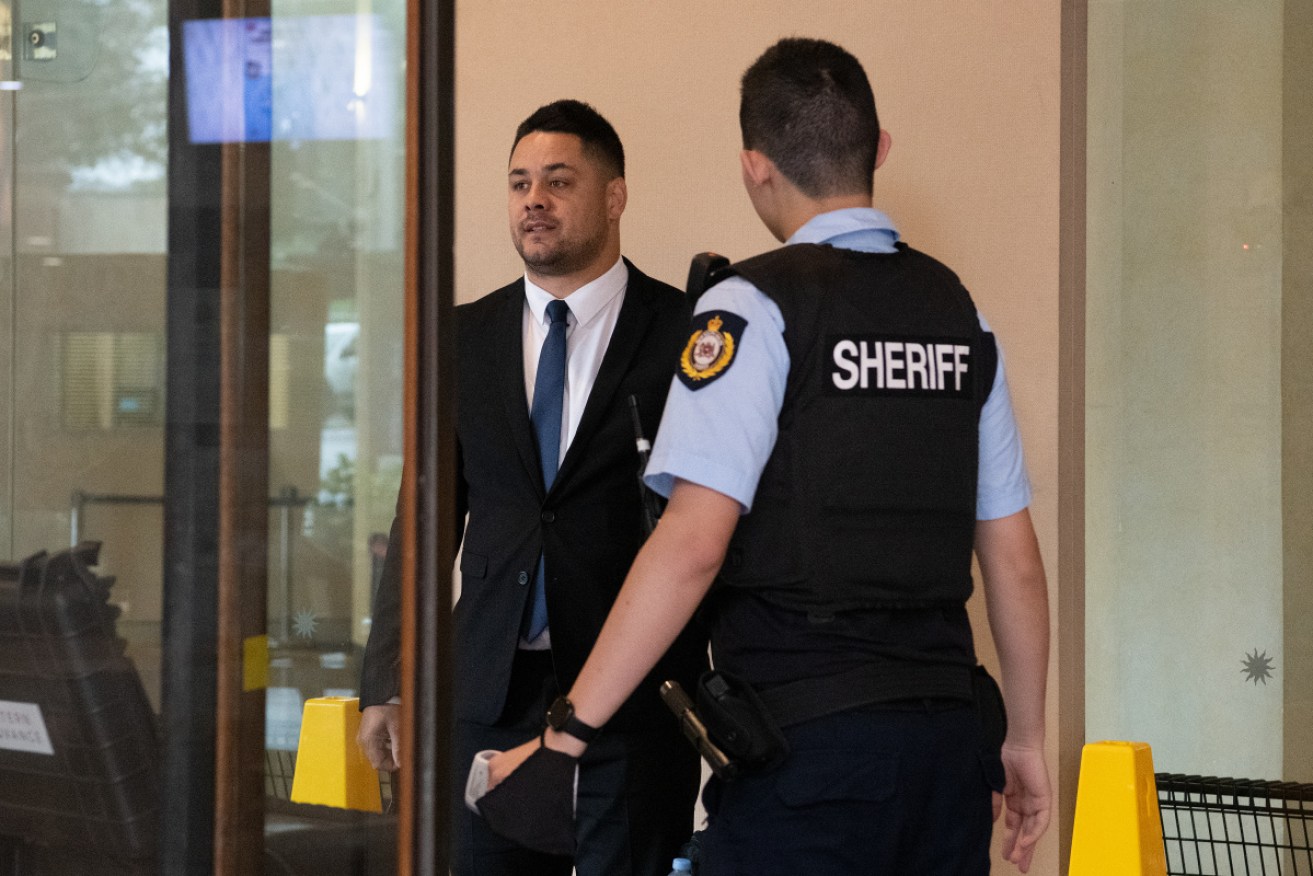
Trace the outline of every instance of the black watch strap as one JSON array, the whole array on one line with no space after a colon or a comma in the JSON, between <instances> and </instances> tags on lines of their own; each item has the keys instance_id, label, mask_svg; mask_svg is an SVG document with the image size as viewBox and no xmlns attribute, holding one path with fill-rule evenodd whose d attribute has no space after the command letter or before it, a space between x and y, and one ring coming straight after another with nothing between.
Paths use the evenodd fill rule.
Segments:
<instances>
[{"instance_id":1,"label":"black watch strap","mask_svg":"<svg viewBox=\"0 0 1313 876\"><path fill-rule=\"evenodd\" d=\"M558 696L548 709L546 717L547 725L555 731L568 734L587 744L592 742L600 732L600 728L593 727L583 722L575 716L574 707L570 700L564 696Z\"/></svg>"}]
</instances>

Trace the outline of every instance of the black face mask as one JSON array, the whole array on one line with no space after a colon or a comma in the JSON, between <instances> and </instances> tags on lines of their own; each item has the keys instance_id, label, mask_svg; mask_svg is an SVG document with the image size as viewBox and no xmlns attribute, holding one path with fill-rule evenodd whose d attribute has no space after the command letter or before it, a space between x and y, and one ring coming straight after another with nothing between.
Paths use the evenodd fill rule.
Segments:
<instances>
[{"instance_id":1,"label":"black face mask","mask_svg":"<svg viewBox=\"0 0 1313 876\"><path fill-rule=\"evenodd\" d=\"M478 808L493 831L518 844L540 852L557 855L573 856L575 849L574 822L574 798L578 759L541 746L501 783L478 800Z\"/></svg>"}]
</instances>

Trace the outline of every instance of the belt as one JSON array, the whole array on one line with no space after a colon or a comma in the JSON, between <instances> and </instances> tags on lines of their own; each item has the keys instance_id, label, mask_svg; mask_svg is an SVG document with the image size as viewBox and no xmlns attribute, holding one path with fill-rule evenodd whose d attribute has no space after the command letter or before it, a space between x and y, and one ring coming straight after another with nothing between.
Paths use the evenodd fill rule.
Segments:
<instances>
[{"instance_id":1,"label":"belt","mask_svg":"<svg viewBox=\"0 0 1313 876\"><path fill-rule=\"evenodd\" d=\"M974 668L963 665L949 664L922 665L894 661L878 660L835 675L786 683L757 693L778 727L785 727L855 708L875 704L910 700L958 700L971 703L975 698L973 682Z\"/></svg>"}]
</instances>

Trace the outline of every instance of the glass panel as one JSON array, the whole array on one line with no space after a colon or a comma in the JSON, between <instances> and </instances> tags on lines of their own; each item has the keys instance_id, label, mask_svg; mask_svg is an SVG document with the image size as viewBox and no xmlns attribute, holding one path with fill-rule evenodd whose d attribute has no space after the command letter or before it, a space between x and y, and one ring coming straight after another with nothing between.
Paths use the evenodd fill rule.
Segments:
<instances>
[{"instance_id":1,"label":"glass panel","mask_svg":"<svg viewBox=\"0 0 1313 876\"><path fill-rule=\"evenodd\" d=\"M357 695L361 655L368 633L376 563L371 538L389 530L401 473L404 154L404 4L399 0L274 3L271 31L271 168L270 533L268 607L271 665L267 704L266 742L270 765L290 763L297 750L302 709L307 698ZM339 820L314 827L320 846L304 863L322 860L325 843L365 844L362 873L390 873L395 867L389 832L384 843L364 842L369 830L380 836L378 822L357 821L357 832L343 834ZM267 814L270 849L285 857L287 826L304 823L308 812L270 799ZM384 782L380 799L389 803L389 786Z\"/></svg>"},{"instance_id":2,"label":"glass panel","mask_svg":"<svg viewBox=\"0 0 1313 876\"><path fill-rule=\"evenodd\" d=\"M125 873L154 855L158 791L162 563L161 554L166 250L166 104L168 44L165 0L102 3L77 0L25 0L0 3L0 392L0 697L7 705L0 713L0 788L0 870L39 874ZM65 553L81 537L101 543L100 550ZM13 808L21 800L45 800L39 816ZM17 729L32 748L15 745Z\"/></svg>"},{"instance_id":3,"label":"glass panel","mask_svg":"<svg viewBox=\"0 0 1313 876\"><path fill-rule=\"evenodd\" d=\"M24 0L16 27L16 90L10 92L12 125L5 126L10 158L0 169L0 191L10 190L2 220L12 223L11 299L3 331L12 354L0 367L5 392L12 398L11 444L0 466L12 483L3 514L11 521L4 559L16 560L42 550L55 551L83 537L102 542L97 573L116 577L109 600L121 610L118 626L155 709L159 710L158 647L160 638L165 240L165 106L168 50L164 0L135 0L108 16L100 3Z\"/></svg>"},{"instance_id":4,"label":"glass panel","mask_svg":"<svg viewBox=\"0 0 1313 876\"><path fill-rule=\"evenodd\" d=\"M15 91L21 86L15 79L11 40L12 24L11 0L0 0L0 558L14 557L13 528L14 497L12 471L15 418L14 348L16 305L13 292L15 265L14 259L13 188L13 135L15 116Z\"/></svg>"},{"instance_id":5,"label":"glass panel","mask_svg":"<svg viewBox=\"0 0 1313 876\"><path fill-rule=\"evenodd\" d=\"M1308 587L1286 560L1293 542L1308 545L1310 532L1290 527L1291 499L1306 508L1307 496L1290 492L1309 463L1283 448L1283 432L1298 403L1292 388L1309 382L1311 360L1288 356L1289 308L1311 292L1290 282L1291 259L1307 259L1282 239L1298 208L1287 194L1307 184L1311 157L1306 135L1293 148L1287 131L1294 108L1307 101L1307 93L1283 84L1283 68L1308 70L1308 53L1292 57L1294 4L1208 0L1147 3L1101 1L1089 3L1087 415L1087 738L1147 740L1160 771L1268 779L1310 780L1308 744L1294 745L1286 672L1313 652L1290 600Z\"/></svg>"},{"instance_id":6,"label":"glass panel","mask_svg":"<svg viewBox=\"0 0 1313 876\"><path fill-rule=\"evenodd\" d=\"M388 531L401 472L405 0L293 0L275 3L269 19L187 21L175 56L184 65L188 89L169 117L170 50L167 0L22 0L0 0L0 704L23 701L19 710L0 710L0 722L52 708L16 668L16 654L32 645L17 608L31 567L17 561L88 539L102 543L86 587L108 595L113 634L127 642L125 685L140 684L143 713L107 722L112 731L151 724L161 711L165 608L163 530L167 364L180 362L166 301L215 305L212 287L169 298L165 289L178 263L219 263L221 240L170 227L169 140L216 156L225 141L268 142L270 224L268 667L264 748L238 754L266 764L266 862L286 873L364 873L391 873L395 863L395 819L298 805L289 800L306 698L355 694L377 568L377 535ZM22 847L30 866L65 874L113 871L123 843L78 841L74 855L96 862L70 863L51 836L26 833L0 796L0 871ZM0 741L0 786L30 767L32 756L64 757L59 720L80 721L91 706L72 703L66 718L45 720L55 754L17 753ZM148 809L158 788L143 793Z\"/></svg>"}]
</instances>

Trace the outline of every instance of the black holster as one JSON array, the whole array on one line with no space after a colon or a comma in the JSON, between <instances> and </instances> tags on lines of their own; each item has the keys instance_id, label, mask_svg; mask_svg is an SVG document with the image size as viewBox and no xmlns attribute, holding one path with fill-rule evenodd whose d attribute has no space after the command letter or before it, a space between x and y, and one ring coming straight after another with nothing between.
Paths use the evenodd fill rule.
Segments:
<instances>
[{"instance_id":1,"label":"black holster","mask_svg":"<svg viewBox=\"0 0 1313 876\"><path fill-rule=\"evenodd\" d=\"M696 693L697 711L713 741L738 765L741 772L755 772L769 768L780 762L788 752L788 745L781 731L757 694L748 683L729 673L715 670L701 674Z\"/></svg>"},{"instance_id":2,"label":"black holster","mask_svg":"<svg viewBox=\"0 0 1313 876\"><path fill-rule=\"evenodd\" d=\"M696 711L710 739L732 762L733 770L717 772L724 777L767 770L782 761L790 749L780 728L850 708L908 697L891 697L882 684L862 685L869 668L818 681L797 683L768 691L771 706L742 678L716 669L700 676L696 693ZM923 673L941 699L963 701L970 697L981 724L986 751L1000 752L1007 730L1007 718L1000 688L983 666L929 667Z\"/></svg>"}]
</instances>

